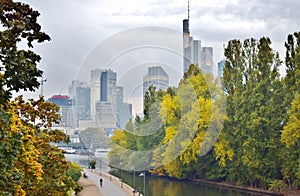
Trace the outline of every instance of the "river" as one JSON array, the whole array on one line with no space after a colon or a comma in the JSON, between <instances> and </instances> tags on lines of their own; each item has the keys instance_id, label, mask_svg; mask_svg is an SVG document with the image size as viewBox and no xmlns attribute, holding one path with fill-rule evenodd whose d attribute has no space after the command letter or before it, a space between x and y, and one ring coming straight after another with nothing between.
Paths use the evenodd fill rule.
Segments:
<instances>
[{"instance_id":1,"label":"river","mask_svg":"<svg viewBox=\"0 0 300 196\"><path fill-rule=\"evenodd\" d=\"M244 192L222 188L217 186L208 185L200 182L196 182L184 180L177 180L169 178L163 177L159 177L148 175L146 175L145 180L145 186L146 196L209 196L262 196L266 194L263 194ZM66 154L67 160L75 162L84 167L88 167L88 163L92 158L96 158L97 162L96 166L96 170L99 170L101 167L101 171L106 172L110 171L107 165L107 157L103 156L97 157L93 157L84 155ZM114 171L114 175L124 180L122 181L136 189L141 190L142 193L144 189L144 178L140 172L135 172L135 176L131 173L120 171Z\"/></svg>"}]
</instances>

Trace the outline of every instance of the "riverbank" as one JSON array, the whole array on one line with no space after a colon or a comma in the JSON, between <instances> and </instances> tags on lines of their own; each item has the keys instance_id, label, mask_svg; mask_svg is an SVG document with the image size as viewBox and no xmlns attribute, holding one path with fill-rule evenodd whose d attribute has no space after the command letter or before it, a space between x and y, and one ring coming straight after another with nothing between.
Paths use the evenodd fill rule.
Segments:
<instances>
[{"instance_id":1,"label":"riverbank","mask_svg":"<svg viewBox=\"0 0 300 196\"><path fill-rule=\"evenodd\" d=\"M257 189L249 187L242 187L229 184L216 182L204 180L202 179L192 179L194 180L189 180L191 181L200 182L209 185L221 187L225 189L236 190L244 192L249 192L260 193L268 195L277 196L299 196L300 194L300 190L293 190L281 192L274 192L266 190L261 189Z\"/></svg>"}]
</instances>

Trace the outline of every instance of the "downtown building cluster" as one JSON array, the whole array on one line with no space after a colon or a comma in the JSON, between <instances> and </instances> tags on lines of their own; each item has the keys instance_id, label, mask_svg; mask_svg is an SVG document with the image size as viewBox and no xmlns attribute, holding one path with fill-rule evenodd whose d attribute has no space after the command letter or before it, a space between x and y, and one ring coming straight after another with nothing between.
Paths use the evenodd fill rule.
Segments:
<instances>
[{"instance_id":1,"label":"downtown building cluster","mask_svg":"<svg viewBox=\"0 0 300 196\"><path fill-rule=\"evenodd\" d=\"M85 82L74 80L68 88L68 95L55 95L48 99L48 101L57 104L60 108L61 122L56 126L79 130L83 130L89 127L101 127L107 130L113 131L111 130L118 128L124 129L126 124L131 117L132 119L132 104L124 102L124 88L117 85L117 73L111 70L97 69L91 71L91 75L90 86Z\"/></svg>"},{"instance_id":2,"label":"downtown building cluster","mask_svg":"<svg viewBox=\"0 0 300 196\"><path fill-rule=\"evenodd\" d=\"M61 121L57 126L81 131L89 127L100 127L104 128L107 134L111 134L113 130L119 128L123 130L131 117L132 119L132 104L124 102L124 86L117 86L117 73L110 69L106 70L102 69L96 69L91 71L90 79L90 86L85 82L74 80L68 88L68 95L55 95L48 99L48 101L57 104L60 108ZM143 78L143 97L150 86L155 86L156 90L166 90L169 85L169 76L161 66L151 66L147 68L147 73Z\"/></svg>"}]
</instances>

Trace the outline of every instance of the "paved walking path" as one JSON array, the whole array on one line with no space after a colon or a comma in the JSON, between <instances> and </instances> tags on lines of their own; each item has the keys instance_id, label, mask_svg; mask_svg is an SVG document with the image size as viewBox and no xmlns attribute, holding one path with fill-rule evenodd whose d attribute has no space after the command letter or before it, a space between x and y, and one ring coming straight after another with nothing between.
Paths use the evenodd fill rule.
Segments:
<instances>
[{"instance_id":1,"label":"paved walking path","mask_svg":"<svg viewBox=\"0 0 300 196\"><path fill-rule=\"evenodd\" d=\"M82 196L101 196L101 194L99 188L95 185L97 184L95 184L87 178L85 178L81 177L78 182L79 185L83 187L83 190L77 195ZM74 196L75 196L75 194L71 195Z\"/></svg>"},{"instance_id":2,"label":"paved walking path","mask_svg":"<svg viewBox=\"0 0 300 196\"><path fill-rule=\"evenodd\" d=\"M101 177L103 180L103 185L104 186L100 187L100 183L99 181L100 177L99 172L92 172L87 169L84 169L84 171L88 176L88 180L94 184L100 191L100 195L103 196L110 196L114 195L119 196L125 196L132 195L132 188L127 185L123 183L117 178L108 174L104 173L102 173ZM85 196L99 196L99 191L97 194L97 191L93 191L88 194L85 194ZM90 188L88 187L84 188L86 189Z\"/></svg>"}]
</instances>

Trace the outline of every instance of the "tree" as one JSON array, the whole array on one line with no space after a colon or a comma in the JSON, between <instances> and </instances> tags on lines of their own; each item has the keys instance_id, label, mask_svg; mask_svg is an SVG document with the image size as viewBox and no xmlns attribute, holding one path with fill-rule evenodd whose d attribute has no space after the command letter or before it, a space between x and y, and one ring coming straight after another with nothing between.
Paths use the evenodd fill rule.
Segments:
<instances>
[{"instance_id":1,"label":"tree","mask_svg":"<svg viewBox=\"0 0 300 196\"><path fill-rule=\"evenodd\" d=\"M296 86L295 85L297 81L296 74L298 69L299 70L300 70L299 65L296 61L296 55L298 52L298 57L299 59L300 45L300 32L296 32L293 34L288 35L287 41L285 42L286 52L285 62L286 68L286 76L284 80L286 85L287 85L288 90L292 91L297 90ZM291 97L290 100L291 102Z\"/></svg>"},{"instance_id":2,"label":"tree","mask_svg":"<svg viewBox=\"0 0 300 196\"><path fill-rule=\"evenodd\" d=\"M161 103L160 112L166 133L163 141L166 146L162 155L163 160L159 159L159 155L155 154L155 160L164 163L164 171L170 176L178 178L182 178L193 177L197 175L196 169L202 157L211 150L212 145L217 137L221 119L225 117L220 112L219 98L221 100L220 90L216 85L216 83L210 75L203 74L197 65L192 64L184 75L184 77L175 91L170 93L167 92L164 96Z\"/></svg>"},{"instance_id":3,"label":"tree","mask_svg":"<svg viewBox=\"0 0 300 196\"><path fill-rule=\"evenodd\" d=\"M83 145L90 148L106 148L106 144L108 140L108 138L104 133L104 132L103 128L87 128L87 129L81 132L80 133L80 140Z\"/></svg>"},{"instance_id":4,"label":"tree","mask_svg":"<svg viewBox=\"0 0 300 196\"><path fill-rule=\"evenodd\" d=\"M294 65L293 72L291 69L288 73L294 77L294 84L289 83L291 86L287 85L288 89L287 90L291 92L286 96L287 100L291 100L291 104L287 101L286 103L289 109L287 117L287 122L283 128L281 138L281 142L287 147L282 149L283 161L282 170L283 174L286 179L290 179L295 186L300 187L300 162L299 157L300 153L299 149L300 133L300 115L299 117L300 111L300 69L300 50L294 55ZM289 81L289 78L285 78L285 82ZM294 91L290 91L289 89L294 89Z\"/></svg>"},{"instance_id":5,"label":"tree","mask_svg":"<svg viewBox=\"0 0 300 196\"><path fill-rule=\"evenodd\" d=\"M33 42L36 41L40 43L51 39L48 35L41 31L41 27L37 22L37 18L40 14L36 11L33 10L26 4L18 2L14 2L11 0L2 0L0 4L0 13L1 27L0 38L1 42L0 47L1 52L0 57L1 62L0 67L1 74L0 77L0 103L6 102L11 96L11 91L27 90L32 91L40 85L38 80L42 75L43 72L37 68L37 64L42 58L31 50L19 49L19 45L25 42L29 48L33 48Z\"/></svg>"},{"instance_id":6,"label":"tree","mask_svg":"<svg viewBox=\"0 0 300 196\"><path fill-rule=\"evenodd\" d=\"M23 145L27 145L29 141L28 137L35 148L25 150L24 153L27 155L32 152L37 153L37 162L41 165L42 173L38 182L34 183L33 178L27 177L33 175L26 165L31 161L27 159L23 159L24 155L20 153L15 160L15 166L19 171L23 171L24 178L22 178L21 185L22 189L28 194L33 195L40 195L46 192L53 195L63 195L71 189L78 190L78 185L67 174L67 172L69 165L63 153L63 151L50 143L69 142L69 137L65 135L62 131L51 129L53 123L57 123L60 118L58 114L59 107L51 103L44 101L43 96L38 100L29 99L29 102L25 102L21 97L19 97L12 103L16 105L15 114L18 115L24 127L28 127L32 132L23 132L24 141L22 141Z\"/></svg>"}]
</instances>

